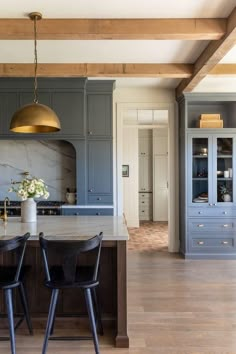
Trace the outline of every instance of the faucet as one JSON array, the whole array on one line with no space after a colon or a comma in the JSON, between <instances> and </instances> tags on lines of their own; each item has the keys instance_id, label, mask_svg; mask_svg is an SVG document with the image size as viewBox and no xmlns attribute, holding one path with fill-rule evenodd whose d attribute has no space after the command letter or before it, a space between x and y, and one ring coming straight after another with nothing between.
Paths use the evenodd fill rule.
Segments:
<instances>
[{"instance_id":1,"label":"faucet","mask_svg":"<svg viewBox=\"0 0 236 354\"><path fill-rule=\"evenodd\" d=\"M10 205L10 201L8 197L7 196L4 200L4 214L0 216L0 220L1 219L5 222L6 222L8 217L7 214L7 204L8 206Z\"/></svg>"}]
</instances>

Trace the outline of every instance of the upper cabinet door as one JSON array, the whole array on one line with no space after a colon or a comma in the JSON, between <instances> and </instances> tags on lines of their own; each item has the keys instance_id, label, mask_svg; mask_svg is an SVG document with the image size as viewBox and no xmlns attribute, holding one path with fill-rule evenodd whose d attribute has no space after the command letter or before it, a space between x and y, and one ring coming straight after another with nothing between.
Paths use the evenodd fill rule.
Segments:
<instances>
[{"instance_id":1,"label":"upper cabinet door","mask_svg":"<svg viewBox=\"0 0 236 354\"><path fill-rule=\"evenodd\" d=\"M108 141L99 140L97 141L93 140L88 142L88 192L91 196L91 194L111 194L112 192L112 141L106 140Z\"/></svg>"},{"instance_id":2,"label":"upper cabinet door","mask_svg":"<svg viewBox=\"0 0 236 354\"><path fill-rule=\"evenodd\" d=\"M235 160L234 151L234 136L227 136L222 134L221 136L214 136L213 140L214 154L213 166L214 182L213 180L214 201L217 203L231 203L235 202L234 197L234 187L233 189L234 181L234 175L233 171L234 167L233 161Z\"/></svg>"},{"instance_id":3,"label":"upper cabinet door","mask_svg":"<svg viewBox=\"0 0 236 354\"><path fill-rule=\"evenodd\" d=\"M98 137L112 137L112 94L87 94L87 102L88 132L88 136L91 137L95 136Z\"/></svg>"},{"instance_id":4,"label":"upper cabinet door","mask_svg":"<svg viewBox=\"0 0 236 354\"><path fill-rule=\"evenodd\" d=\"M84 111L84 93L76 91L68 91L61 92L52 92L52 108L56 113L61 123L61 130L59 134L74 136L72 135L80 136L85 136L84 126L85 126L84 122L85 118Z\"/></svg>"},{"instance_id":5,"label":"upper cabinet door","mask_svg":"<svg viewBox=\"0 0 236 354\"><path fill-rule=\"evenodd\" d=\"M189 145L188 166L190 167L188 171L189 176L188 180L189 200L189 204L201 206L213 204L212 187L212 149L211 138L205 135L197 136L189 136Z\"/></svg>"},{"instance_id":6,"label":"upper cabinet door","mask_svg":"<svg viewBox=\"0 0 236 354\"><path fill-rule=\"evenodd\" d=\"M1 93L0 96L0 127L1 129L0 134L5 134L10 135L17 136L17 134L10 131L10 123L13 115L18 108L19 104L18 103L18 94L16 93L11 92L7 93Z\"/></svg>"}]
</instances>

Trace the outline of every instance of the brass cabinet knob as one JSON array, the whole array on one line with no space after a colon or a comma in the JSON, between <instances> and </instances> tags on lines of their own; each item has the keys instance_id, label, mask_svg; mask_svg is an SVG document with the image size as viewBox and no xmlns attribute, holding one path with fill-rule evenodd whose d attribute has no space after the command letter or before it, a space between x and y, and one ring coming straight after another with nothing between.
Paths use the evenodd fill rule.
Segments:
<instances>
[{"instance_id":1,"label":"brass cabinet knob","mask_svg":"<svg viewBox=\"0 0 236 354\"><path fill-rule=\"evenodd\" d=\"M198 241L199 246L200 245L204 245L204 241Z\"/></svg>"}]
</instances>

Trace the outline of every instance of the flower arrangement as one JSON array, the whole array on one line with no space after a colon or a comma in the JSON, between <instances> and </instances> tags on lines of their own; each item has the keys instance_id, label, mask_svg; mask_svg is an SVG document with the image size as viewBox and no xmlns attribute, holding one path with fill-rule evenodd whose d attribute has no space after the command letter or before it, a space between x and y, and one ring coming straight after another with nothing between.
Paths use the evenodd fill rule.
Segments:
<instances>
[{"instance_id":1,"label":"flower arrangement","mask_svg":"<svg viewBox=\"0 0 236 354\"><path fill-rule=\"evenodd\" d=\"M11 182L12 186L8 191L11 192L15 192L19 198L20 197L23 201L29 198L38 198L42 197L46 200L50 195L47 189L47 187L44 181L44 180L33 177L32 178L26 177L20 182L15 182L13 181Z\"/></svg>"}]
</instances>

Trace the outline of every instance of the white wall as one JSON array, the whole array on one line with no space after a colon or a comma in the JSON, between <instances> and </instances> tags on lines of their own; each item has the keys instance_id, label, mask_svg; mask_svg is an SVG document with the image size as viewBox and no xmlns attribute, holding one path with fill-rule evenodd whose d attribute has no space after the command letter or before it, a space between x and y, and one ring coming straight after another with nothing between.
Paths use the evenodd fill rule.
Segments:
<instances>
[{"instance_id":1,"label":"white wall","mask_svg":"<svg viewBox=\"0 0 236 354\"><path fill-rule=\"evenodd\" d=\"M138 127L133 128L133 127L124 126L123 131L123 165L129 165L129 177L123 177L123 208L127 223L128 226L139 227L139 208L138 203L139 203L137 190L138 190Z\"/></svg>"},{"instance_id":2,"label":"white wall","mask_svg":"<svg viewBox=\"0 0 236 354\"><path fill-rule=\"evenodd\" d=\"M114 189L115 197L114 202L116 215L122 215L123 211L123 182L122 175L123 153L123 112L129 109L168 109L169 113L169 150L170 154L169 159L169 192L171 197L171 201L169 211L169 251L175 252L178 251L178 167L178 127L176 113L176 108L175 95L173 90L164 89L140 88L117 88L114 92L113 106L114 128Z\"/></svg>"}]
</instances>

